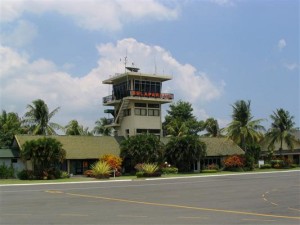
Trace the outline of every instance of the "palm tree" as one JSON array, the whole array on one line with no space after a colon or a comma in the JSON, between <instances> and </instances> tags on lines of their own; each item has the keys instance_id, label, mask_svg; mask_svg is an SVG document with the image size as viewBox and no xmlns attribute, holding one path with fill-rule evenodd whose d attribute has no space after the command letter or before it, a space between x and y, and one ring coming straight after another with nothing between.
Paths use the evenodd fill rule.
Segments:
<instances>
[{"instance_id":1,"label":"palm tree","mask_svg":"<svg viewBox=\"0 0 300 225\"><path fill-rule=\"evenodd\" d=\"M172 164L179 168L180 172L181 171L187 172L191 170L191 165L196 161L201 160L205 157L206 153L206 144L200 140L198 136L196 135L184 135L186 136L182 136L176 137L172 136L166 146L165 155L165 159Z\"/></svg>"},{"instance_id":2,"label":"palm tree","mask_svg":"<svg viewBox=\"0 0 300 225\"><path fill-rule=\"evenodd\" d=\"M295 124L294 120L293 122L294 117L290 116L289 112L281 108L276 110L277 111L272 113L274 114L269 116L273 121L271 125L271 127L268 131L266 135L267 139L270 141L269 146L269 148L274 148L275 143L279 141L280 145L279 149L280 155L282 154L283 144L285 142L287 146L291 149L295 148L293 143L296 139L293 133L294 133L296 129L294 128Z\"/></svg>"},{"instance_id":3,"label":"palm tree","mask_svg":"<svg viewBox=\"0 0 300 225\"><path fill-rule=\"evenodd\" d=\"M219 125L217 120L213 118L208 118L205 122L205 130L208 132L202 136L215 137L219 137L220 135L220 130Z\"/></svg>"},{"instance_id":4,"label":"palm tree","mask_svg":"<svg viewBox=\"0 0 300 225\"><path fill-rule=\"evenodd\" d=\"M184 136L188 134L189 130L185 122L182 121L177 119L173 119L173 120L169 122L166 126L167 132L169 135L167 136L172 136L179 137Z\"/></svg>"},{"instance_id":5,"label":"palm tree","mask_svg":"<svg viewBox=\"0 0 300 225\"><path fill-rule=\"evenodd\" d=\"M79 125L78 121L76 120L72 120L67 124L69 125L65 126L66 131L66 135L82 135L83 133L83 127Z\"/></svg>"},{"instance_id":6,"label":"palm tree","mask_svg":"<svg viewBox=\"0 0 300 225\"><path fill-rule=\"evenodd\" d=\"M260 131L264 131L264 127L259 124L262 122L262 119L254 120L251 114L251 110L250 107L251 103L250 101L238 100L234 105L232 105L233 109L233 113L232 115L233 121L223 130L226 132L226 136L230 138L236 143L245 151L247 151L246 146L259 141L263 136L262 132Z\"/></svg>"},{"instance_id":7,"label":"palm tree","mask_svg":"<svg viewBox=\"0 0 300 225\"><path fill-rule=\"evenodd\" d=\"M11 112L7 113L4 109L0 115L0 147L9 147L13 144L14 136L14 135L19 134L25 133L25 129L26 128L22 127L22 122L20 118L17 113Z\"/></svg>"},{"instance_id":8,"label":"palm tree","mask_svg":"<svg viewBox=\"0 0 300 225\"><path fill-rule=\"evenodd\" d=\"M93 130L94 135L95 134L99 134L105 136L110 136L112 133L112 128L110 127L105 126L111 123L109 121L107 118L103 117L104 118L101 118L95 122L95 126L96 125Z\"/></svg>"},{"instance_id":9,"label":"palm tree","mask_svg":"<svg viewBox=\"0 0 300 225\"><path fill-rule=\"evenodd\" d=\"M23 145L20 153L22 160L26 160L30 159L32 161L34 169L38 179L43 179L44 176L48 174L53 167L59 163L63 162L66 156L66 152L63 148L62 143L53 138L44 137L34 140L26 141Z\"/></svg>"},{"instance_id":10,"label":"palm tree","mask_svg":"<svg viewBox=\"0 0 300 225\"><path fill-rule=\"evenodd\" d=\"M152 134L140 134L142 135L132 136L121 142L121 156L124 160L125 161L130 160L131 162L131 166L135 166L138 163L149 163L160 162L162 159L164 149L164 145L163 144L158 137Z\"/></svg>"},{"instance_id":11,"label":"palm tree","mask_svg":"<svg viewBox=\"0 0 300 225\"><path fill-rule=\"evenodd\" d=\"M28 131L34 135L51 135L56 134L55 130L58 129L64 129L59 124L51 122L50 121L55 114L57 113L60 108L58 107L49 113L49 110L47 105L43 100L39 99L32 101L32 105L29 104L27 107L28 111L25 113L25 117L24 122L30 127Z\"/></svg>"}]
</instances>

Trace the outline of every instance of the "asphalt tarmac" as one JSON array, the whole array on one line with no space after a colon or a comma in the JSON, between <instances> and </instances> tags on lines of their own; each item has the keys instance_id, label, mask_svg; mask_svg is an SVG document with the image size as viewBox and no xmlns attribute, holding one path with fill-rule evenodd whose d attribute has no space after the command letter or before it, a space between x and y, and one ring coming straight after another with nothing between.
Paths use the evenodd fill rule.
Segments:
<instances>
[{"instance_id":1,"label":"asphalt tarmac","mask_svg":"<svg viewBox=\"0 0 300 225\"><path fill-rule=\"evenodd\" d=\"M250 174L243 174L239 173L227 176L211 176L191 178L165 179L101 182L68 184L21 185L0 186L0 224L23 224L33 225L52 224L100 224L119 225L168 224L172 225L205 224L272 224L282 225L289 224L300 224L300 171Z\"/></svg>"}]
</instances>

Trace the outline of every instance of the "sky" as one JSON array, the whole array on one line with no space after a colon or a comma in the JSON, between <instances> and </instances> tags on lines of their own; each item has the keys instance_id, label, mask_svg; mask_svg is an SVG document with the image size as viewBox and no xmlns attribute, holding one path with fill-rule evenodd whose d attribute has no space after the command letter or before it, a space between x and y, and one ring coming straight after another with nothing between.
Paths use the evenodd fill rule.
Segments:
<instances>
[{"instance_id":1,"label":"sky","mask_svg":"<svg viewBox=\"0 0 300 225\"><path fill-rule=\"evenodd\" d=\"M112 94L109 85L103 85L102 81L114 74L124 72L124 58L127 57L127 63L139 67L141 72L148 73L168 74L172 76L172 80L163 83L163 92L173 93L175 97L174 102L181 100L192 104L194 114L198 120L205 120L210 117L217 119L221 128L231 122L232 106L237 100L251 101L251 111L254 119L264 119L263 124L267 129L271 125L270 115L279 108L287 110L295 119L296 127L300 127L299 33L300 9L299 0L135 0L0 0L0 96L1 110L18 113L21 118L25 114L27 105L38 99L43 99L51 111L60 106L59 111L51 120L64 126L75 118L83 126L93 129L95 121L106 116L102 102L102 97ZM163 117L170 106L164 104Z\"/></svg>"}]
</instances>

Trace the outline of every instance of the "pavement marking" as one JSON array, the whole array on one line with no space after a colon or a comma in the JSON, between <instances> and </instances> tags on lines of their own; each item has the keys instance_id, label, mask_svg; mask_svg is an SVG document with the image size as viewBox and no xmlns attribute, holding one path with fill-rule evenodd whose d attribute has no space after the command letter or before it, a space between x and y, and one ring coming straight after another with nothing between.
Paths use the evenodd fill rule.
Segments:
<instances>
[{"instance_id":1,"label":"pavement marking","mask_svg":"<svg viewBox=\"0 0 300 225\"><path fill-rule=\"evenodd\" d=\"M266 214L250 212L237 211L233 210L226 210L220 209L206 208L190 206L171 204L150 202L148 202L125 199L115 198L100 196L86 195L82 194L68 193L64 193L67 195L79 197L88 198L101 199L111 201L121 202L139 204L146 205L159 206L173 208L192 209L192 210L205 211L217 212L233 214L247 215L265 217L279 218L300 220L300 217L289 216L270 214Z\"/></svg>"},{"instance_id":2,"label":"pavement marking","mask_svg":"<svg viewBox=\"0 0 300 225\"><path fill-rule=\"evenodd\" d=\"M149 216L137 215L118 215L116 216L121 217L134 218L146 218Z\"/></svg>"},{"instance_id":3,"label":"pavement marking","mask_svg":"<svg viewBox=\"0 0 300 225\"><path fill-rule=\"evenodd\" d=\"M48 190L44 192L50 193L61 194L64 193L62 191L52 190Z\"/></svg>"},{"instance_id":4,"label":"pavement marking","mask_svg":"<svg viewBox=\"0 0 300 225\"><path fill-rule=\"evenodd\" d=\"M5 214L1 214L1 216L31 216L32 214L16 213L3 213Z\"/></svg>"},{"instance_id":5,"label":"pavement marking","mask_svg":"<svg viewBox=\"0 0 300 225\"><path fill-rule=\"evenodd\" d=\"M254 221L267 222L273 222L277 220L265 220L251 219L241 219L244 221Z\"/></svg>"},{"instance_id":6,"label":"pavement marking","mask_svg":"<svg viewBox=\"0 0 300 225\"><path fill-rule=\"evenodd\" d=\"M207 217L178 217L176 218L183 219L210 219Z\"/></svg>"},{"instance_id":7,"label":"pavement marking","mask_svg":"<svg viewBox=\"0 0 300 225\"><path fill-rule=\"evenodd\" d=\"M270 201L271 204L277 206L279 205L275 203Z\"/></svg>"},{"instance_id":8,"label":"pavement marking","mask_svg":"<svg viewBox=\"0 0 300 225\"><path fill-rule=\"evenodd\" d=\"M81 217L90 216L87 214L76 214L72 213L68 214L67 213L65 214L58 214L61 216L68 216L75 217L73 216Z\"/></svg>"},{"instance_id":9,"label":"pavement marking","mask_svg":"<svg viewBox=\"0 0 300 225\"><path fill-rule=\"evenodd\" d=\"M293 210L299 211L300 213L300 209L297 209L289 207L288 209Z\"/></svg>"}]
</instances>

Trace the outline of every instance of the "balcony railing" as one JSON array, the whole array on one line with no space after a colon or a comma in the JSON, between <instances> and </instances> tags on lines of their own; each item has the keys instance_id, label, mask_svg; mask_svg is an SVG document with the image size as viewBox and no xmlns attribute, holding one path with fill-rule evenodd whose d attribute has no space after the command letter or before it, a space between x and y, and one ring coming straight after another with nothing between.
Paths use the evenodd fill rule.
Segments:
<instances>
[{"instance_id":1,"label":"balcony railing","mask_svg":"<svg viewBox=\"0 0 300 225\"><path fill-rule=\"evenodd\" d=\"M173 100L174 98L174 94L168 93L162 93L150 92L136 91L130 90L127 95L123 95L122 97L116 98L115 96L111 95L104 97L103 98L103 103L107 103L116 100L120 100L121 98L128 97L140 97L153 98L165 100Z\"/></svg>"}]
</instances>

